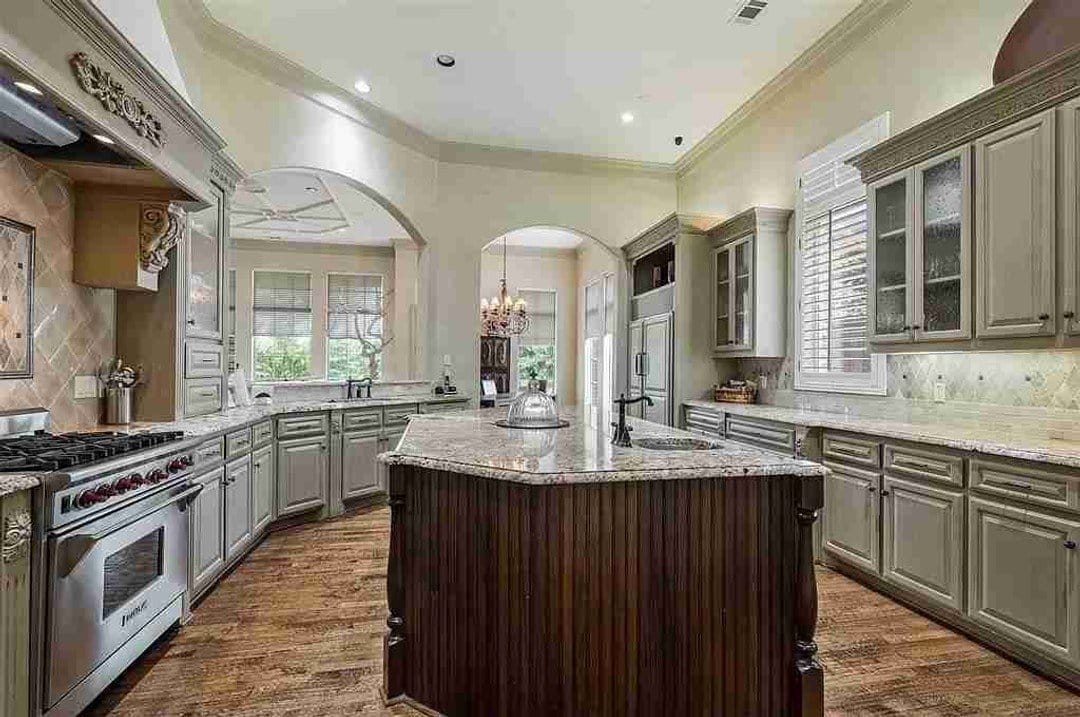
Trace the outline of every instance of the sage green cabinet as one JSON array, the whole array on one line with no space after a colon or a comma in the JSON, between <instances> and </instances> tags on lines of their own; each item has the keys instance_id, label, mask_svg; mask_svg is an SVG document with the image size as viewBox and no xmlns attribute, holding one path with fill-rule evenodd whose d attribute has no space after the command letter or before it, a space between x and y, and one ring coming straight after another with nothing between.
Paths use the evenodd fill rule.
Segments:
<instances>
[{"instance_id":1,"label":"sage green cabinet","mask_svg":"<svg viewBox=\"0 0 1080 717\"><path fill-rule=\"evenodd\" d=\"M191 557L191 574L190 585L192 596L197 596L213 583L225 566L224 533L224 468L217 468L196 479L196 483L203 487L190 505Z\"/></svg>"},{"instance_id":2,"label":"sage green cabinet","mask_svg":"<svg viewBox=\"0 0 1080 717\"><path fill-rule=\"evenodd\" d=\"M715 352L723 353L745 350L753 346L753 292L754 288L753 259L754 236L750 235L716 248L713 253L714 330L713 337Z\"/></svg>"},{"instance_id":3,"label":"sage green cabinet","mask_svg":"<svg viewBox=\"0 0 1080 717\"><path fill-rule=\"evenodd\" d=\"M274 464L274 456L272 446L267 445L252 453L251 462L253 496L252 501L253 522L252 531L253 535L257 535L264 531L274 518L275 477Z\"/></svg>"},{"instance_id":4,"label":"sage green cabinet","mask_svg":"<svg viewBox=\"0 0 1080 717\"><path fill-rule=\"evenodd\" d=\"M325 506L327 501L328 451L328 440L325 434L278 441L276 459L277 517L285 517Z\"/></svg>"},{"instance_id":5,"label":"sage green cabinet","mask_svg":"<svg viewBox=\"0 0 1080 717\"><path fill-rule=\"evenodd\" d=\"M245 456L226 465L225 472L224 508L225 562L228 563L241 554L248 545L252 536L252 476L250 456Z\"/></svg>"},{"instance_id":6,"label":"sage green cabinet","mask_svg":"<svg viewBox=\"0 0 1080 717\"><path fill-rule=\"evenodd\" d=\"M0 568L0 622L3 626L0 636L0 715L18 717L30 714L31 618L31 538L32 531L31 491L25 490L0 497L0 524L4 530Z\"/></svg>"},{"instance_id":7,"label":"sage green cabinet","mask_svg":"<svg viewBox=\"0 0 1080 717\"><path fill-rule=\"evenodd\" d=\"M884 579L958 611L963 608L964 496L961 491L937 488L886 475L883 479L882 552L882 575Z\"/></svg>"},{"instance_id":8,"label":"sage green cabinet","mask_svg":"<svg viewBox=\"0 0 1080 717\"><path fill-rule=\"evenodd\" d=\"M1045 513L970 496L968 506L968 612L971 620L1065 663L1080 665L1080 568L1077 564L1077 545L1080 541L1080 523Z\"/></svg>"},{"instance_id":9,"label":"sage green cabinet","mask_svg":"<svg viewBox=\"0 0 1080 717\"><path fill-rule=\"evenodd\" d=\"M911 325L913 321L912 282L914 274L913 215L910 209L913 205L913 183L910 170L906 170L878 182L868 188L869 235L867 244L868 254L868 312L870 341L877 343L899 343L912 341Z\"/></svg>"},{"instance_id":10,"label":"sage green cabinet","mask_svg":"<svg viewBox=\"0 0 1080 717\"><path fill-rule=\"evenodd\" d=\"M342 467L342 496L344 500L357 499L376 493L381 490L378 474L377 456L383 449L383 441L378 432L362 432L343 434Z\"/></svg>"},{"instance_id":11,"label":"sage green cabinet","mask_svg":"<svg viewBox=\"0 0 1080 717\"><path fill-rule=\"evenodd\" d=\"M882 478L878 473L826 461L829 471L824 480L825 492L823 534L823 547L829 554L854 566L876 574L880 573L880 502L878 492Z\"/></svg>"},{"instance_id":12,"label":"sage green cabinet","mask_svg":"<svg viewBox=\"0 0 1080 717\"><path fill-rule=\"evenodd\" d=\"M1063 292L1064 304L1062 314L1064 330L1071 335L1080 334L1080 97L1064 104L1059 110L1062 144L1060 154L1062 165L1060 169L1062 182L1061 205L1061 229L1063 256Z\"/></svg>"},{"instance_id":13,"label":"sage green cabinet","mask_svg":"<svg viewBox=\"0 0 1080 717\"><path fill-rule=\"evenodd\" d=\"M1020 337L1052 335L1056 332L1056 296L1055 269L1056 257L1055 110L1049 110L1020 121L975 141L976 307L976 335L980 338Z\"/></svg>"}]
</instances>

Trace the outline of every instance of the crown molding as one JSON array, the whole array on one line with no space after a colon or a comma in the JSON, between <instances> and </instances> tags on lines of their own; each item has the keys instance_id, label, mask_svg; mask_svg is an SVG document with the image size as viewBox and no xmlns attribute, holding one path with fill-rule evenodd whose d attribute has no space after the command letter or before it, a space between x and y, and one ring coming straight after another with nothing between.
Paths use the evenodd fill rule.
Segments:
<instances>
[{"instance_id":1,"label":"crown molding","mask_svg":"<svg viewBox=\"0 0 1080 717\"><path fill-rule=\"evenodd\" d=\"M703 215L673 213L666 216L621 247L624 258L631 261L652 251L663 244L673 241L680 234L703 236L707 234L710 227L719 222L716 218Z\"/></svg>"},{"instance_id":2,"label":"crown molding","mask_svg":"<svg viewBox=\"0 0 1080 717\"><path fill-rule=\"evenodd\" d=\"M455 164L467 164L537 171L546 171L577 174L642 174L674 178L675 174L674 166L670 164L589 156L578 154L522 149L446 141L441 143L438 158L440 162Z\"/></svg>"},{"instance_id":3,"label":"crown molding","mask_svg":"<svg viewBox=\"0 0 1080 717\"><path fill-rule=\"evenodd\" d=\"M865 0L823 35L805 51L677 160L674 165L678 178L688 174L709 154L755 115L761 112L779 98L782 92L796 81L810 77L823 71L843 56L854 46L861 43L910 5L911 0Z\"/></svg>"},{"instance_id":4,"label":"crown molding","mask_svg":"<svg viewBox=\"0 0 1080 717\"><path fill-rule=\"evenodd\" d=\"M714 227L707 234L714 240L720 243L725 243L743 236L760 231L786 232L789 220L794 211L788 209L765 207L752 207Z\"/></svg>"},{"instance_id":5,"label":"crown molding","mask_svg":"<svg viewBox=\"0 0 1080 717\"><path fill-rule=\"evenodd\" d=\"M394 248L385 246L345 243L311 242L276 239L234 238L233 243L235 249L241 251L263 251L305 254L340 255L351 256L360 255L386 258L394 258Z\"/></svg>"}]
</instances>

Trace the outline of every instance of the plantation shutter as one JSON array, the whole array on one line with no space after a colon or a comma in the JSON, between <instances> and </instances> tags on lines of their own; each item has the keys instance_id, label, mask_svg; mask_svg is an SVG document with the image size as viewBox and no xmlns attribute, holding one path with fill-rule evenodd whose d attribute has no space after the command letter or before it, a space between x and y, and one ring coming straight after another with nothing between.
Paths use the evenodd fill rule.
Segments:
<instances>
[{"instance_id":1,"label":"plantation shutter","mask_svg":"<svg viewBox=\"0 0 1080 717\"><path fill-rule=\"evenodd\" d=\"M327 332L328 338L336 339L349 338L359 338L357 331L357 322L364 338L371 339L382 337L382 319L381 315L383 306L382 277L375 275L363 275L329 274L328 279L328 299Z\"/></svg>"},{"instance_id":2,"label":"plantation shutter","mask_svg":"<svg viewBox=\"0 0 1080 717\"><path fill-rule=\"evenodd\" d=\"M311 286L310 274L294 272L257 271L254 275L253 319L253 334L257 336L280 337L309 337L312 331Z\"/></svg>"},{"instance_id":3,"label":"plantation shutter","mask_svg":"<svg viewBox=\"0 0 1080 717\"><path fill-rule=\"evenodd\" d=\"M519 297L525 300L530 322L528 330L522 334L520 342L522 346L546 345L556 345L556 293L552 291L532 291L522 290Z\"/></svg>"}]
</instances>

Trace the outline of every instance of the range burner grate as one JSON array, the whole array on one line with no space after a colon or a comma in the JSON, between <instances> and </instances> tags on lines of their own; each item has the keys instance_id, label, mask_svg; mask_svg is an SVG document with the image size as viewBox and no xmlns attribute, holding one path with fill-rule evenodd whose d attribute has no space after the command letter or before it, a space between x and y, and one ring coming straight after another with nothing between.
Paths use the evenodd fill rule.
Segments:
<instances>
[{"instance_id":1,"label":"range burner grate","mask_svg":"<svg viewBox=\"0 0 1080 717\"><path fill-rule=\"evenodd\" d=\"M62 470L149 448L183 438L183 432L176 431L153 433L124 434L112 432L51 434L40 432L33 435L0 439L0 472L47 471Z\"/></svg>"}]
</instances>

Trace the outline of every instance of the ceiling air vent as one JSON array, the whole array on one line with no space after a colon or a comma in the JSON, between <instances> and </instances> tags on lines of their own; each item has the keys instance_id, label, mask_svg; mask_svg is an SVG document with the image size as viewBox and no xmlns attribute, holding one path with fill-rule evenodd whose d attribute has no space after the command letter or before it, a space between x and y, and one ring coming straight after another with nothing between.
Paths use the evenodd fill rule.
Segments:
<instances>
[{"instance_id":1,"label":"ceiling air vent","mask_svg":"<svg viewBox=\"0 0 1080 717\"><path fill-rule=\"evenodd\" d=\"M738 4L734 13L731 19L731 23L744 24L750 24L755 21L768 4L767 0L741 0Z\"/></svg>"}]
</instances>

